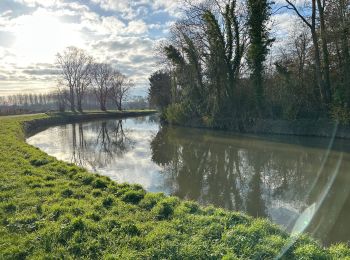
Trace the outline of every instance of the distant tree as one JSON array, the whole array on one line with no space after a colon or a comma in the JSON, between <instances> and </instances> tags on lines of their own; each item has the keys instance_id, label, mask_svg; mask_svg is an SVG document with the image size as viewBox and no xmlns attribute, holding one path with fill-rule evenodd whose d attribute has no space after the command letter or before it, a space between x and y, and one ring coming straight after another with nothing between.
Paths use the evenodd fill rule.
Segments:
<instances>
[{"instance_id":1,"label":"distant tree","mask_svg":"<svg viewBox=\"0 0 350 260\"><path fill-rule=\"evenodd\" d=\"M128 100L127 105L128 109L144 109L149 108L149 104L148 99L147 97L139 96L134 96Z\"/></svg>"},{"instance_id":2,"label":"distant tree","mask_svg":"<svg viewBox=\"0 0 350 260\"><path fill-rule=\"evenodd\" d=\"M82 101L87 89L91 83L91 75L92 63L93 59L84 50L73 47L67 47L62 54L58 53L57 56L57 62L60 69L59 80L59 85L67 87L69 91L69 95L67 97L72 111L75 111L76 107L79 111L82 111Z\"/></svg>"},{"instance_id":3,"label":"distant tree","mask_svg":"<svg viewBox=\"0 0 350 260\"><path fill-rule=\"evenodd\" d=\"M58 111L63 112L65 112L66 108L66 99L65 97L67 96L66 93L64 93L65 90L58 89L55 93L56 97L56 99Z\"/></svg>"},{"instance_id":4,"label":"distant tree","mask_svg":"<svg viewBox=\"0 0 350 260\"><path fill-rule=\"evenodd\" d=\"M100 106L101 111L106 111L107 109L106 105L107 101L110 91L111 82L113 77L113 69L110 64L104 63L94 63L93 66L92 73L93 89Z\"/></svg>"},{"instance_id":5,"label":"distant tree","mask_svg":"<svg viewBox=\"0 0 350 260\"><path fill-rule=\"evenodd\" d=\"M125 75L116 70L114 70L111 79L110 84L109 97L115 104L118 110L121 111L122 109L122 105L123 101L125 101L130 90L134 85L132 81L128 79Z\"/></svg>"},{"instance_id":6,"label":"distant tree","mask_svg":"<svg viewBox=\"0 0 350 260\"><path fill-rule=\"evenodd\" d=\"M157 71L152 74L149 79L150 85L148 92L148 96L149 102L152 107L157 107L161 109L162 109L168 106L171 102L171 78L168 71Z\"/></svg>"},{"instance_id":7,"label":"distant tree","mask_svg":"<svg viewBox=\"0 0 350 260\"><path fill-rule=\"evenodd\" d=\"M264 63L267 55L269 51L269 47L275 39L270 38L269 33L268 24L271 14L271 10L270 3L266 0L247 0L248 14L248 22L249 31L250 43L248 51L248 64L251 70L251 77L253 85L255 88L255 92L257 107L261 113L263 106L264 93L263 84Z\"/></svg>"}]
</instances>

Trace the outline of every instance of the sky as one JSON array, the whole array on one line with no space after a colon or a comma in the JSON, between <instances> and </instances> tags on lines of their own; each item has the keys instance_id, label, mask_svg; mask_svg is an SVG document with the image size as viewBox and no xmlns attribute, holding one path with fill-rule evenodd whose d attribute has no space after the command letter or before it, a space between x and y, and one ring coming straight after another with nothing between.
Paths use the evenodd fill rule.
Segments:
<instances>
[{"instance_id":1,"label":"sky","mask_svg":"<svg viewBox=\"0 0 350 260\"><path fill-rule=\"evenodd\" d=\"M56 54L63 51L67 46L74 46L84 49L99 62L108 62L135 81L136 88L133 94L146 95L148 86L148 79L151 73L157 69L157 61L154 51L156 44L168 36L170 27L181 15L181 5L175 0L136 0L132 1L124 0L0 0L0 96L17 93L36 92L44 93L53 90L56 86L57 71L55 67ZM293 15L289 13L274 14L274 34L281 38L290 30L290 26Z\"/></svg>"}]
</instances>

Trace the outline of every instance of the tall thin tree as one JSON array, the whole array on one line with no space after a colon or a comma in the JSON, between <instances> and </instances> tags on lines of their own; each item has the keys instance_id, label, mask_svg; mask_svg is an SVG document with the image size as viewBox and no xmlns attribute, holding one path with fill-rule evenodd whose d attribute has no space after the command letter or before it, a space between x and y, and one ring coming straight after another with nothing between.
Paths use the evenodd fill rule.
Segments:
<instances>
[{"instance_id":1,"label":"tall thin tree","mask_svg":"<svg viewBox=\"0 0 350 260\"><path fill-rule=\"evenodd\" d=\"M251 77L255 89L256 103L260 114L263 108L264 98L263 78L264 70L264 64L267 55L269 51L269 47L274 40L275 39L270 38L268 24L271 14L271 8L270 3L266 0L247 0L248 10L248 21L247 21L249 29L250 45L248 51L248 64L251 70Z\"/></svg>"}]
</instances>

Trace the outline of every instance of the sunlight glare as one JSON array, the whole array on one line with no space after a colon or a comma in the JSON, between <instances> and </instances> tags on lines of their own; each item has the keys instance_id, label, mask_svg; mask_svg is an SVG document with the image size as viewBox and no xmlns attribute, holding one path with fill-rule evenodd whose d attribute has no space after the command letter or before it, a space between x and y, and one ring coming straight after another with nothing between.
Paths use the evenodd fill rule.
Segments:
<instances>
[{"instance_id":1,"label":"sunlight glare","mask_svg":"<svg viewBox=\"0 0 350 260\"><path fill-rule=\"evenodd\" d=\"M46 11L41 10L36 12L32 15L28 15L21 17L15 28L16 41L13 47L21 64L27 64L35 62L52 62L57 52L62 51L65 47L73 45L80 46L83 44L80 34L73 26L60 22L57 18Z\"/></svg>"}]
</instances>

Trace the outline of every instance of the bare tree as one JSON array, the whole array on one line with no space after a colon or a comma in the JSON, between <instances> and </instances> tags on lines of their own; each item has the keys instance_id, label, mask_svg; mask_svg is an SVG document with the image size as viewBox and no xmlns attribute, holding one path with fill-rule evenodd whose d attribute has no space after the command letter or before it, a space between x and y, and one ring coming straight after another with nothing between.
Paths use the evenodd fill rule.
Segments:
<instances>
[{"instance_id":1,"label":"bare tree","mask_svg":"<svg viewBox=\"0 0 350 260\"><path fill-rule=\"evenodd\" d=\"M77 107L78 111L82 112L82 102L86 92L92 81L91 77L92 73L92 61L93 61L92 57L88 56L83 53L81 53L78 58L77 62L76 71L76 80L75 91L77 102Z\"/></svg>"},{"instance_id":2,"label":"bare tree","mask_svg":"<svg viewBox=\"0 0 350 260\"><path fill-rule=\"evenodd\" d=\"M82 101L85 93L87 89L91 82L91 68L93 59L84 50L73 47L69 47L64 50L62 54L58 53L57 56L57 63L61 70L59 76L59 85L67 87L69 91L69 95L67 97L68 102L69 100L71 110L74 112L77 106L78 111L82 111Z\"/></svg>"},{"instance_id":3,"label":"bare tree","mask_svg":"<svg viewBox=\"0 0 350 260\"><path fill-rule=\"evenodd\" d=\"M311 0L311 18L308 18L308 15L303 14L302 11L297 8L296 4L289 0L285 0L287 4L286 8L293 10L306 26L310 29L314 48L316 76L317 82L320 89L320 94L323 101L328 105L331 101L332 95L331 91L329 75L329 57L327 45L327 41L325 29L324 12L324 6L325 0L322 4L320 0ZM324 61L324 67L322 72L321 56L321 52L319 44L319 35L317 31L317 17L318 15L320 20L321 26L321 34L322 50Z\"/></svg>"},{"instance_id":4,"label":"bare tree","mask_svg":"<svg viewBox=\"0 0 350 260\"><path fill-rule=\"evenodd\" d=\"M111 78L110 90L109 95L110 99L115 103L118 110L121 111L122 109L122 103L127 97L127 95L130 90L134 85L132 81L128 79L125 75L116 70L115 70L112 77Z\"/></svg>"},{"instance_id":5,"label":"bare tree","mask_svg":"<svg viewBox=\"0 0 350 260\"><path fill-rule=\"evenodd\" d=\"M93 65L92 72L92 76L93 86L94 92L98 101L100 105L100 109L103 111L107 111L106 102L107 104L108 95L110 91L111 80L113 76L113 70L111 66L111 65L104 63L96 63Z\"/></svg>"}]
</instances>

